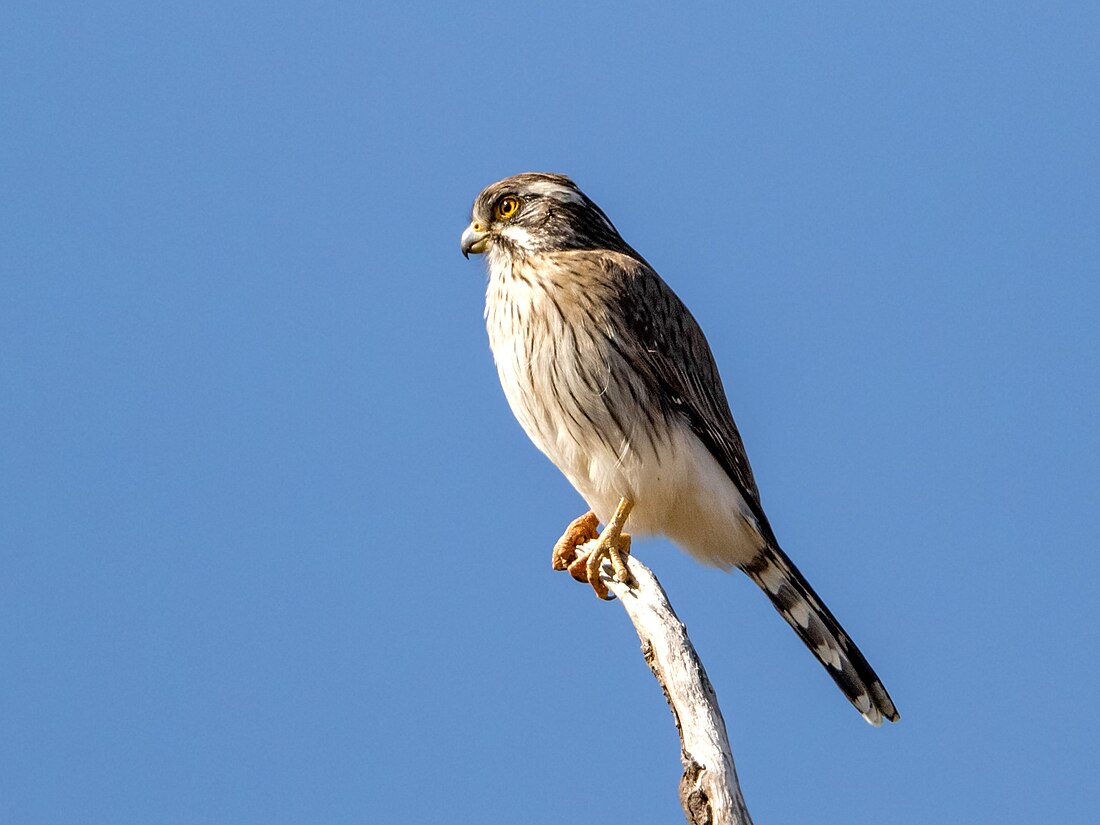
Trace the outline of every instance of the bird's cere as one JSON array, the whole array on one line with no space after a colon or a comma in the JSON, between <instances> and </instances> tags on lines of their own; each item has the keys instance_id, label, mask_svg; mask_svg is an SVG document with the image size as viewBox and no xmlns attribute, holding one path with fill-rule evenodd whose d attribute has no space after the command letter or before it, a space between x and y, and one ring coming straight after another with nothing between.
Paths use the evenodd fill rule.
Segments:
<instances>
[{"instance_id":1,"label":"bird's cere","mask_svg":"<svg viewBox=\"0 0 1100 825\"><path fill-rule=\"evenodd\" d=\"M485 230L479 222L472 222L461 235L461 250L464 256L468 257L470 253L479 254L485 251L488 240Z\"/></svg>"}]
</instances>

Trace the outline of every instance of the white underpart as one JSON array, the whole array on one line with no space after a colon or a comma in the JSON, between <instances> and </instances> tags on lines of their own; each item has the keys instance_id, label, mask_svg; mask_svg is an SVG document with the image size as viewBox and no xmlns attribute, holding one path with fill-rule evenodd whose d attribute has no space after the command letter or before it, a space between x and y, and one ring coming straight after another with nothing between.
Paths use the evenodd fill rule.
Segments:
<instances>
[{"instance_id":1,"label":"white underpart","mask_svg":"<svg viewBox=\"0 0 1100 825\"><path fill-rule=\"evenodd\" d=\"M685 422L673 422L668 438L658 439L655 450L649 439L631 429L613 449L588 432L573 432L577 422L563 416L548 424L533 399L553 388L552 361L536 356L529 365L524 348L522 315L537 309L538 302L548 300L542 288L531 287L511 275L511 258L493 246L488 257L490 266L489 299L486 306L487 326L500 380L511 409L530 439L564 474L605 525L624 496L635 502L626 529L635 535L663 534L703 562L727 569L753 560L762 544L751 510L723 468ZM591 415L611 433L615 429L612 421L599 421L605 406L596 396L580 400ZM548 332L558 340L566 340L568 333L555 311L539 313L554 325ZM513 316L513 305L519 308L519 318Z\"/></svg>"}]
</instances>

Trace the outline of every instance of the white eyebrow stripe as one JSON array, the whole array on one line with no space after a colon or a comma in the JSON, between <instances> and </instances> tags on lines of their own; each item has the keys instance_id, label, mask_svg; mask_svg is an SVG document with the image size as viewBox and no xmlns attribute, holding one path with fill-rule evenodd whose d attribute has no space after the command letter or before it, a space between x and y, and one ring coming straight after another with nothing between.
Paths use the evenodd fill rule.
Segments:
<instances>
[{"instance_id":1,"label":"white eyebrow stripe","mask_svg":"<svg viewBox=\"0 0 1100 825\"><path fill-rule=\"evenodd\" d=\"M527 184L524 188L531 193L536 195L550 197L558 201L579 204L584 204L584 197L573 188L550 181L535 181Z\"/></svg>"}]
</instances>

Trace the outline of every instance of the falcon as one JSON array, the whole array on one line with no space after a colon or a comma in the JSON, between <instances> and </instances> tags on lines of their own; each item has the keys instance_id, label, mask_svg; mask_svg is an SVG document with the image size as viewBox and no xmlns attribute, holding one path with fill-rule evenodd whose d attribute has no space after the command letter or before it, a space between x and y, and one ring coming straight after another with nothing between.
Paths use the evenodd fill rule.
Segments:
<instances>
[{"instance_id":1,"label":"falcon","mask_svg":"<svg viewBox=\"0 0 1100 825\"><path fill-rule=\"evenodd\" d=\"M824 603L781 548L766 514L708 342L688 308L639 253L626 243L605 214L568 176L527 172L493 183L478 194L460 244L463 254L486 254L489 275L485 312L489 341L502 386L513 413L534 444L560 469L591 509L571 523L552 551L552 565L590 583L600 598L610 597L599 571L607 560L617 581L633 582L625 563L632 535L664 535L696 559L721 569L739 568L757 584L868 723L899 720L899 714L876 673Z\"/></svg>"}]
</instances>

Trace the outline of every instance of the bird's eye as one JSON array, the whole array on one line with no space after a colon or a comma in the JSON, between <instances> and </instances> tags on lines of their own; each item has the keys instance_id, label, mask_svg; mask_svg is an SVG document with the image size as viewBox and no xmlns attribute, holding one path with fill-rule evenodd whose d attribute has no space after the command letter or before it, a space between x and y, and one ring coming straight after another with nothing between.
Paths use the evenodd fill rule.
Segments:
<instances>
[{"instance_id":1,"label":"bird's eye","mask_svg":"<svg viewBox=\"0 0 1100 825\"><path fill-rule=\"evenodd\" d=\"M501 221L506 221L512 218L518 211L520 207L520 203L519 199L513 196L508 196L501 199L497 204L495 208L495 217Z\"/></svg>"}]
</instances>

